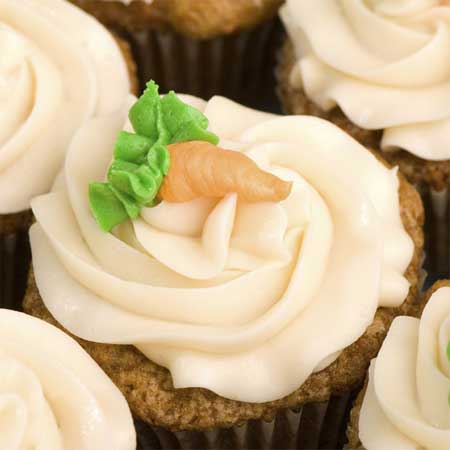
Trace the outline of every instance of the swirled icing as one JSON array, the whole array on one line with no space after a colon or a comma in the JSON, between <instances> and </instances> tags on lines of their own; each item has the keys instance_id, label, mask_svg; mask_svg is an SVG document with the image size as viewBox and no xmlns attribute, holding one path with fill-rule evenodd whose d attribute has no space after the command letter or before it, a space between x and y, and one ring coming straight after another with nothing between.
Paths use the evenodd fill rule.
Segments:
<instances>
[{"instance_id":1,"label":"swirled icing","mask_svg":"<svg viewBox=\"0 0 450 450\"><path fill-rule=\"evenodd\" d=\"M205 387L224 397L251 402L275 400L295 390L315 371L331 363L343 349L357 340L366 330L379 306L397 306L403 302L410 287L403 274L413 255L413 245L400 220L397 172L382 165L363 147L331 123L312 117L283 117L251 110L218 96L206 103L190 96L183 99L206 114L211 130L220 137L220 147L243 152L263 169L294 183L290 196L281 203L243 203L233 193L218 201L202 198L187 203L173 204L163 202L156 207L143 209L139 218L118 227L111 235L101 231L90 212L87 193L89 181L103 180L110 161L117 133L124 126L129 104L115 114L90 121L78 132L71 145L65 165L65 176L56 192L33 199L32 207L38 223L32 227L31 238L36 279L43 301L57 320L73 333L90 341L134 345L152 360L170 370L176 387Z\"/></svg>"},{"instance_id":2,"label":"swirled icing","mask_svg":"<svg viewBox=\"0 0 450 450\"><path fill-rule=\"evenodd\" d=\"M377 358L371 363L369 383L363 403L359 421L360 438L366 450L388 449L396 450L423 449L442 450L450 448L450 406L448 402L450 389L450 365L446 352L450 336L450 287L442 287L432 295L420 319L401 317L396 318Z\"/></svg>"},{"instance_id":3,"label":"swirled icing","mask_svg":"<svg viewBox=\"0 0 450 450\"><path fill-rule=\"evenodd\" d=\"M135 450L136 438L132 417L125 399L116 387L82 348L66 334L45 322L18 312L1 309L0 314L0 448L11 450L35 449L40 450Z\"/></svg>"},{"instance_id":4,"label":"swirled icing","mask_svg":"<svg viewBox=\"0 0 450 450\"><path fill-rule=\"evenodd\" d=\"M2 125L0 129L0 214L14 213L28 208L32 197L48 191L62 163L68 143L75 130L89 117L114 111L121 105L129 93L130 85L126 64L114 39L99 23L79 9L62 0L3 0L0 5L0 120Z\"/></svg>"},{"instance_id":5,"label":"swirled icing","mask_svg":"<svg viewBox=\"0 0 450 450\"><path fill-rule=\"evenodd\" d=\"M448 139L450 130L450 4L445 0L320 0L312 2L305 0L288 0L282 10L281 15L294 46L298 60L291 74L291 83L298 88L303 87L308 97L322 108L328 110L338 105L353 123L364 129L384 129L381 148L387 151L400 148L427 160L445 160L450 158Z\"/></svg>"}]
</instances>

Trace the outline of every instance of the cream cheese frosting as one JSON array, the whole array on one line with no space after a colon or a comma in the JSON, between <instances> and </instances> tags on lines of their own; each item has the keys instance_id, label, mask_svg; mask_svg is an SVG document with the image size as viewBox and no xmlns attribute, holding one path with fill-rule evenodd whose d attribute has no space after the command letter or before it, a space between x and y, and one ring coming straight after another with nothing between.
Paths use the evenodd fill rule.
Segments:
<instances>
[{"instance_id":1,"label":"cream cheese frosting","mask_svg":"<svg viewBox=\"0 0 450 450\"><path fill-rule=\"evenodd\" d=\"M421 319L402 317L396 318L377 358L372 361L369 376L369 382L360 414L359 429L361 442L367 450L404 450L415 449L442 450L450 448L450 407L449 403L450 383L450 363L447 357L447 346L450 339L450 287L442 287L433 294L425 308Z\"/></svg>"},{"instance_id":2,"label":"cream cheese frosting","mask_svg":"<svg viewBox=\"0 0 450 450\"><path fill-rule=\"evenodd\" d=\"M383 150L388 151L400 148L426 160L450 160L450 147L447 142L450 131L450 9L450 2L440 0L362 0L288 0L281 10L281 15L295 50L298 60L291 74L291 82L294 87L304 89L307 96L324 110L329 110L338 105L352 122L362 128L371 130L380 129L384 130L381 146Z\"/></svg>"},{"instance_id":3,"label":"cream cheese frosting","mask_svg":"<svg viewBox=\"0 0 450 450\"><path fill-rule=\"evenodd\" d=\"M97 21L79 9L62 0L1 0L0 6L0 118L2 125L0 129L0 214L14 213L29 208L31 198L48 191L63 161L67 146L76 129L88 118L117 110L129 94L130 84L126 64L114 39Z\"/></svg>"},{"instance_id":4,"label":"cream cheese frosting","mask_svg":"<svg viewBox=\"0 0 450 450\"><path fill-rule=\"evenodd\" d=\"M261 168L294 183L290 197L279 203L244 203L232 193L219 200L203 198L180 204L161 203L153 208L144 208L139 218L116 227L113 233L103 233L93 218L88 205L88 182L104 180L111 159L116 135L126 124L127 113L133 98L117 113L90 121L80 129L71 143L62 178L54 192L34 199L31 206L38 222L30 230L36 281L45 305L59 322L77 336L95 342L134 345L150 359L170 370L175 387L204 387L224 397L249 402L263 402L281 398L298 388L312 373L327 366L365 332L379 306L399 306L406 298L410 285L403 275L415 250L400 218L397 170L387 168L367 150L331 123L309 116L282 117L248 109L220 96L206 102L186 95L182 99L203 112L209 120L211 130L220 137L220 147L246 153Z\"/></svg>"},{"instance_id":5,"label":"cream cheese frosting","mask_svg":"<svg viewBox=\"0 0 450 450\"><path fill-rule=\"evenodd\" d=\"M22 313L1 309L0 317L0 449L11 450L136 450L136 437L132 417L127 404L122 394L85 351L70 337L50 324Z\"/></svg>"}]
</instances>

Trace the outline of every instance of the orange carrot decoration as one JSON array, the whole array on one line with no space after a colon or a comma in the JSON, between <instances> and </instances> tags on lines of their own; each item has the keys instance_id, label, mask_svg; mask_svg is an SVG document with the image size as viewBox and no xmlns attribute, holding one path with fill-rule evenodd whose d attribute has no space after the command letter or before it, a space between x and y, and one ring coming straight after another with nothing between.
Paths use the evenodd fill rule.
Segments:
<instances>
[{"instance_id":1,"label":"orange carrot decoration","mask_svg":"<svg viewBox=\"0 0 450 450\"><path fill-rule=\"evenodd\" d=\"M222 197L229 193L237 193L241 199L250 202L271 201L275 202L283 200L290 194L292 183L284 181L273 175L260 169L253 160L241 153L222 149L206 141L189 141L172 144L167 146L170 156L170 170L164 179L158 194L158 199L174 203L189 201L199 197Z\"/></svg>"}]
</instances>

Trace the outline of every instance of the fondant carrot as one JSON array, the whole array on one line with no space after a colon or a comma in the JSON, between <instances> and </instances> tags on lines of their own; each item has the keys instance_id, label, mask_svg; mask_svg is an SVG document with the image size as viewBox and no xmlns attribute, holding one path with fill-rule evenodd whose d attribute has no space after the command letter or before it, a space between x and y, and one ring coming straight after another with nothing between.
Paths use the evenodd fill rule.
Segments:
<instances>
[{"instance_id":1,"label":"fondant carrot","mask_svg":"<svg viewBox=\"0 0 450 450\"><path fill-rule=\"evenodd\" d=\"M229 193L237 193L239 197L248 202L271 201L276 202L287 198L291 190L292 183L284 181L273 175L260 169L253 160L241 153L222 149L208 142L202 141L189 141L172 144L167 146L170 156L170 169L162 184L158 194L159 199L169 202L176 203L189 201L199 197L222 197Z\"/></svg>"}]
</instances>

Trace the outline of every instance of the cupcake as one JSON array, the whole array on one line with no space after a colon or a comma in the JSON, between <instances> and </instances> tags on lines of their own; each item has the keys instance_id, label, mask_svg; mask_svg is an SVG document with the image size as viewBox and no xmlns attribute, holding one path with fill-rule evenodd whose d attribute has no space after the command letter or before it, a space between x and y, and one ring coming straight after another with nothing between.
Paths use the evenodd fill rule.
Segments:
<instances>
[{"instance_id":1,"label":"cupcake","mask_svg":"<svg viewBox=\"0 0 450 450\"><path fill-rule=\"evenodd\" d=\"M0 385L0 449L85 450L136 450L136 434L129 408L122 394L92 359L74 340L58 329L45 322L18 312L0 309L0 366L1 370Z\"/></svg>"},{"instance_id":2,"label":"cupcake","mask_svg":"<svg viewBox=\"0 0 450 450\"><path fill-rule=\"evenodd\" d=\"M450 3L442 0L420 1L411 0L396 2L378 0L332 1L321 0L313 4L306 0L288 0L280 11L288 36L281 52L278 70L279 92L284 108L289 113L315 115L330 120L342 128L367 147L378 150L392 164L398 166L403 174L420 189L426 205L429 205L429 227L432 245L428 250L432 265L429 269L446 278L450 269L450 250L448 192L450 181L450 65L449 61Z\"/></svg>"},{"instance_id":3,"label":"cupcake","mask_svg":"<svg viewBox=\"0 0 450 450\"><path fill-rule=\"evenodd\" d=\"M450 335L448 326L450 315L450 281L439 281L424 296L425 307L420 319L409 317L396 317L377 358L372 361L366 386L359 396L352 412L348 433L349 439L348 449L383 449L402 450L423 448L440 450L450 448L450 394Z\"/></svg>"},{"instance_id":4,"label":"cupcake","mask_svg":"<svg viewBox=\"0 0 450 450\"><path fill-rule=\"evenodd\" d=\"M370 360L375 356L394 316L414 313L421 275L423 209L417 192L400 176L336 126L317 117L284 117L252 110L219 96L206 102L191 96L178 97L172 92L161 98L153 82L137 102L133 99L115 114L92 120L80 129L71 143L61 184L51 193L32 200L36 221L30 232L34 266L24 303L24 311L62 327L75 336L123 392L134 414L163 449L188 441L192 448L217 448L219 440L229 440L231 448L282 448L295 442L301 449L320 444L335 448L351 392L363 381Z\"/></svg>"},{"instance_id":5,"label":"cupcake","mask_svg":"<svg viewBox=\"0 0 450 450\"><path fill-rule=\"evenodd\" d=\"M277 103L273 91L273 69L276 57L276 49L280 46L281 28L275 17L282 0L120 0L70 0L95 16L109 27L120 31L132 44L137 59L142 86L150 79L155 79L165 92L171 89L208 98L215 94L227 95L239 101L268 108Z\"/></svg>"},{"instance_id":6,"label":"cupcake","mask_svg":"<svg viewBox=\"0 0 450 450\"><path fill-rule=\"evenodd\" d=\"M26 232L30 223L30 201L34 196L48 192L63 161L67 145L75 131L85 120L96 115L115 111L129 95L130 81L127 65L133 79L134 67L127 44L121 41L121 51L116 41L105 28L81 10L62 0L3 0L0 6L0 40L1 44L0 85L0 116L2 120L0 135L0 248L1 268L0 283L1 289L0 306L10 301L9 295L13 289L9 281L22 277L18 270L26 274L27 243Z\"/></svg>"}]
</instances>

